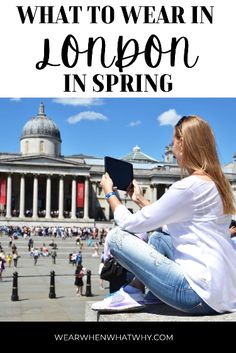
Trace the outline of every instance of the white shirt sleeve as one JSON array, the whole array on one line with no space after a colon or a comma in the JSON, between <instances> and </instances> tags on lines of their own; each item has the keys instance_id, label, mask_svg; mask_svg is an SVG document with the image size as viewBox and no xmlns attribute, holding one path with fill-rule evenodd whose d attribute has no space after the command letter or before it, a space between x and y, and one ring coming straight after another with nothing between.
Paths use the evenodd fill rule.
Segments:
<instances>
[{"instance_id":1,"label":"white shirt sleeve","mask_svg":"<svg viewBox=\"0 0 236 353\"><path fill-rule=\"evenodd\" d=\"M132 233L137 233L154 230L162 225L182 222L187 221L192 218L194 206L193 193L188 187L182 187L181 182L177 182L158 200L152 204L144 207L133 215L124 205L117 206L114 213L114 218L118 226L122 229Z\"/></svg>"}]
</instances>

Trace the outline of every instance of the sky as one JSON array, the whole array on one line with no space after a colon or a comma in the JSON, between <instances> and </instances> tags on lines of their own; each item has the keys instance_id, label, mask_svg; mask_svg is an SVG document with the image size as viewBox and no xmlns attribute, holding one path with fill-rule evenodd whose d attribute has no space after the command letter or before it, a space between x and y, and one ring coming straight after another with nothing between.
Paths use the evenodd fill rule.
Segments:
<instances>
[{"instance_id":1,"label":"sky","mask_svg":"<svg viewBox=\"0 0 236 353\"><path fill-rule=\"evenodd\" d=\"M25 123L33 117L37 115L40 103L44 102L46 115L55 122L61 133L62 143L61 151L63 156L82 154L98 157L111 156L115 158L121 158L129 153L135 146L139 146L142 152L162 162L166 145L172 142L173 127L181 116L194 114L200 116L209 122L215 134L221 164L232 162L236 147L235 129L236 125L236 98L105 98L101 99L90 98L86 99L78 98L8 98L0 98L0 117L1 129L0 152L20 153L20 137Z\"/></svg>"}]
</instances>

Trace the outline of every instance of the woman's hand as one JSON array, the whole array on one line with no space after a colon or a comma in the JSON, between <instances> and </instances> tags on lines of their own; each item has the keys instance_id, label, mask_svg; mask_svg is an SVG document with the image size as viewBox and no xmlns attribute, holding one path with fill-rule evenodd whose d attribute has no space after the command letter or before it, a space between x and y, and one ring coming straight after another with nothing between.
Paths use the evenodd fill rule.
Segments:
<instances>
[{"instance_id":1,"label":"woman's hand","mask_svg":"<svg viewBox=\"0 0 236 353\"><path fill-rule=\"evenodd\" d=\"M140 199L139 198L143 196L142 188L139 186L135 179L134 179L132 183L132 187L128 190L128 194L133 201L136 202Z\"/></svg>"},{"instance_id":2,"label":"woman's hand","mask_svg":"<svg viewBox=\"0 0 236 353\"><path fill-rule=\"evenodd\" d=\"M144 198L142 189L139 185L136 180L133 180L133 186L128 192L128 193L132 200L136 203L141 207L145 206L149 204L149 201Z\"/></svg>"},{"instance_id":3,"label":"woman's hand","mask_svg":"<svg viewBox=\"0 0 236 353\"><path fill-rule=\"evenodd\" d=\"M118 190L116 189L118 188L113 186L113 182L108 173L105 173L102 177L100 184L106 196L110 192ZM113 212L114 213L117 206L119 206L121 203L117 195L112 194L112 197L109 197L111 196L110 194L108 198L107 200Z\"/></svg>"},{"instance_id":4,"label":"woman's hand","mask_svg":"<svg viewBox=\"0 0 236 353\"><path fill-rule=\"evenodd\" d=\"M110 192L113 191L114 187L113 189L113 182L108 173L104 173L106 174L103 174L100 184L100 185L102 188L105 194L105 195Z\"/></svg>"}]
</instances>

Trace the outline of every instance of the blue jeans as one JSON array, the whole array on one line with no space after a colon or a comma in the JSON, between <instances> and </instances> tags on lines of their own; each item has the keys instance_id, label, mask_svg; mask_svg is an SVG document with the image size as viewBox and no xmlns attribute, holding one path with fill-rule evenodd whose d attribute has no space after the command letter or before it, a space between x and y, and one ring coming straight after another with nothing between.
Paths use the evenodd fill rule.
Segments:
<instances>
[{"instance_id":1,"label":"blue jeans","mask_svg":"<svg viewBox=\"0 0 236 353\"><path fill-rule=\"evenodd\" d=\"M148 244L144 242L137 237L116 227L108 233L108 242L111 253L117 260L122 265L131 272L158 298L163 302L181 311L194 315L211 315L218 313L207 305L190 286L186 279L180 266L172 260L173 256L171 238L169 235L158 232L154 232L151 236Z\"/></svg>"}]
</instances>

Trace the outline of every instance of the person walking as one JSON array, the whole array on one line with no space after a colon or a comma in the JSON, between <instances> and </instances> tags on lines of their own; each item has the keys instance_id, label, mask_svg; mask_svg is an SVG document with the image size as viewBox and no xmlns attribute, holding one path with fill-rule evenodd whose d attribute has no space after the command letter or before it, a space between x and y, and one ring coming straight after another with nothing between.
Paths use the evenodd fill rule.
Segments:
<instances>
[{"instance_id":1,"label":"person walking","mask_svg":"<svg viewBox=\"0 0 236 353\"><path fill-rule=\"evenodd\" d=\"M55 249L53 249L51 253L52 261L53 264L56 264L56 261L57 253Z\"/></svg>"},{"instance_id":2,"label":"person walking","mask_svg":"<svg viewBox=\"0 0 236 353\"><path fill-rule=\"evenodd\" d=\"M5 257L6 256L2 255L0 257L0 281L2 281L2 275L5 269L5 264L6 262Z\"/></svg>"},{"instance_id":3,"label":"person walking","mask_svg":"<svg viewBox=\"0 0 236 353\"><path fill-rule=\"evenodd\" d=\"M17 251L13 251L15 252L12 252L12 256L13 262L14 267L16 268L18 264L18 260L19 256Z\"/></svg>"},{"instance_id":4,"label":"person walking","mask_svg":"<svg viewBox=\"0 0 236 353\"><path fill-rule=\"evenodd\" d=\"M34 265L35 267L38 261L39 255L39 251L36 247L32 252L32 254L34 261Z\"/></svg>"},{"instance_id":5,"label":"person walking","mask_svg":"<svg viewBox=\"0 0 236 353\"><path fill-rule=\"evenodd\" d=\"M33 249L34 241L32 237L31 236L28 241L28 251L31 252L32 247Z\"/></svg>"},{"instance_id":6,"label":"person walking","mask_svg":"<svg viewBox=\"0 0 236 353\"><path fill-rule=\"evenodd\" d=\"M12 259L12 254L10 253L8 253L6 257L6 260L8 267L11 267Z\"/></svg>"},{"instance_id":7,"label":"person walking","mask_svg":"<svg viewBox=\"0 0 236 353\"><path fill-rule=\"evenodd\" d=\"M83 278L85 274L85 268L83 268L82 264L78 264L75 271L75 278L74 285L77 287L76 292L77 296L82 296L83 294Z\"/></svg>"}]
</instances>

